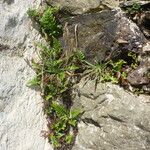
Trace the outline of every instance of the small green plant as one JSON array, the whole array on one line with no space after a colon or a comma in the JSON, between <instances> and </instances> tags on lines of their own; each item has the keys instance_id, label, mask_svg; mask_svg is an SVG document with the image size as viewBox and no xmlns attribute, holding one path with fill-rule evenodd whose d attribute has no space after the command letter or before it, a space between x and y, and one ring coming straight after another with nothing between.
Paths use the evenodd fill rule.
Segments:
<instances>
[{"instance_id":1,"label":"small green plant","mask_svg":"<svg viewBox=\"0 0 150 150\"><path fill-rule=\"evenodd\" d=\"M136 69L138 67L139 63L137 56L137 54L133 52L129 51L128 53L128 57L131 58L132 61L131 64L132 69Z\"/></svg>"},{"instance_id":2,"label":"small green plant","mask_svg":"<svg viewBox=\"0 0 150 150\"><path fill-rule=\"evenodd\" d=\"M27 86L32 87L39 86L40 84L38 77L37 76L32 79L28 81Z\"/></svg>"},{"instance_id":3,"label":"small green plant","mask_svg":"<svg viewBox=\"0 0 150 150\"><path fill-rule=\"evenodd\" d=\"M55 123L51 125L50 130L53 131L50 135L50 138L54 146L57 147L61 146L61 142L62 144L66 142L67 144L71 144L74 138L72 137L74 137L73 132L71 135L71 130L70 130L71 128L75 128L77 124L77 120L81 112L78 110L69 110L64 107L64 105L59 104L55 102L52 102L52 106L51 108L53 113L55 113L55 119L56 119ZM68 127L69 125L69 128Z\"/></svg>"},{"instance_id":4,"label":"small green plant","mask_svg":"<svg viewBox=\"0 0 150 150\"><path fill-rule=\"evenodd\" d=\"M127 63L125 61L121 59L122 60L114 61L111 60L105 63L100 63L92 64L88 62L86 62L87 67L86 68L85 74L89 76L92 79L96 80L96 82L106 82L119 83L119 82L121 78L125 79L127 75L124 71L122 71L123 66Z\"/></svg>"},{"instance_id":5,"label":"small green plant","mask_svg":"<svg viewBox=\"0 0 150 150\"><path fill-rule=\"evenodd\" d=\"M28 10L28 14L32 19L35 22L39 25L41 33L46 35L50 37L49 41L50 43L50 47L46 46L42 44L37 44L37 46L40 50L39 55L39 61L32 60L32 66L36 73L36 77L28 82L28 86L36 86L40 87L44 101L45 107L44 111L47 115L51 123L48 126L50 130L49 134L47 136L54 147L60 147L63 145L71 144L74 139L74 130L76 130L77 123L79 115L80 115L80 111L76 110L70 110L70 107L66 107L63 103L63 95L68 94L68 91L73 84L71 79L78 75L78 70L82 70L82 62L84 59L84 55L81 51L77 50L72 52L68 54L63 52L60 43L57 38L61 32L61 26L56 22L55 13L59 10L51 7L47 7L43 10ZM71 99L67 100L71 102ZM57 103L60 102L61 104Z\"/></svg>"},{"instance_id":6,"label":"small green plant","mask_svg":"<svg viewBox=\"0 0 150 150\"><path fill-rule=\"evenodd\" d=\"M134 2L132 6L127 8L127 14L128 12L131 16L132 15L136 14L142 11L141 5L137 2Z\"/></svg>"},{"instance_id":7,"label":"small green plant","mask_svg":"<svg viewBox=\"0 0 150 150\"><path fill-rule=\"evenodd\" d=\"M27 12L27 13L32 20L38 23L38 24L40 28L40 32L44 35L45 35L46 38L55 37L55 38L59 36L60 35L62 30L61 31L61 26L58 22L55 17L55 15L59 10L59 9L51 7L47 7L43 10L33 10L29 9Z\"/></svg>"},{"instance_id":8,"label":"small green plant","mask_svg":"<svg viewBox=\"0 0 150 150\"><path fill-rule=\"evenodd\" d=\"M45 112L53 122L49 128L51 132L49 136L50 141L54 146L55 147L61 147L63 143L64 144L71 144L71 141L73 141L74 134L70 135L70 128L75 128L77 124L77 119L80 113L80 112L75 110L73 111L68 110L62 105L57 104L56 101L61 100L63 103L63 94L68 92L68 90L72 85L72 76L76 76L78 71L78 69L82 69L80 64L81 64L83 57L84 59L83 54L79 51L74 52L69 56L63 54L59 42L55 39L53 39L53 47L51 48L46 48L48 47L41 45L37 45L41 49L39 58L42 59L38 62L32 62L34 68L36 72L36 77L29 81L29 85L34 86L39 86L41 89L43 97L45 101L45 103L49 103L45 107Z\"/></svg>"}]
</instances>

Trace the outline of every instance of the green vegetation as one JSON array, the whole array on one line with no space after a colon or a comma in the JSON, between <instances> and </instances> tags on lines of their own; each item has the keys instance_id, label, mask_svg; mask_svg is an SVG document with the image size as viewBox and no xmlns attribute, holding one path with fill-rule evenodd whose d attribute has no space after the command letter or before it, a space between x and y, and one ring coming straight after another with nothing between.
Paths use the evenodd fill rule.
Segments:
<instances>
[{"instance_id":1,"label":"green vegetation","mask_svg":"<svg viewBox=\"0 0 150 150\"><path fill-rule=\"evenodd\" d=\"M84 61L86 62L86 69L83 74L89 78L95 80L97 85L98 82L111 82L115 84L119 83L119 84L123 85L124 83L122 82L126 81L126 78L128 73L124 68L127 63L127 62L122 59L118 59L120 60L114 61L111 60L105 63L100 63L92 64L88 62Z\"/></svg>"},{"instance_id":2,"label":"green vegetation","mask_svg":"<svg viewBox=\"0 0 150 150\"><path fill-rule=\"evenodd\" d=\"M28 82L28 86L35 87L35 86L40 87L41 91L44 101L44 111L49 121L48 122L49 131L48 131L46 136L53 145L53 146L57 148L66 146L74 141L75 135L77 129L77 125L78 119L81 113L81 110L72 110L71 107L72 100L71 99L71 88L77 81L80 76L85 76L91 79L96 80L96 83L101 82L105 82L110 81L114 83L121 83L126 79L127 73L124 68L127 62L123 60L112 61L112 60L105 63L100 63L92 64L86 61L83 53L78 50L70 52L67 52L62 49L58 39L62 32L61 27L55 17L58 9L49 7L44 8L46 9L40 10L29 10L28 13L29 17L39 26L41 34L46 38L50 46L46 46L42 44L37 44L37 46L40 50L39 55L39 61L32 60L32 66L36 73L36 75L33 79ZM129 53L129 57L131 57L133 61L133 67L136 67L137 62L136 57L133 53Z\"/></svg>"},{"instance_id":3,"label":"green vegetation","mask_svg":"<svg viewBox=\"0 0 150 150\"><path fill-rule=\"evenodd\" d=\"M46 38L55 37L55 38L59 36L60 35L62 30L61 29L61 25L57 23L55 16L55 15L59 10L60 9L49 7L44 8L46 9L40 10L33 10L29 9L27 13L31 19L39 25L40 30L41 34L45 35Z\"/></svg>"},{"instance_id":4,"label":"green vegetation","mask_svg":"<svg viewBox=\"0 0 150 150\"><path fill-rule=\"evenodd\" d=\"M134 15L142 11L141 5L137 2L135 1L132 6L127 8L127 13L131 15Z\"/></svg>"},{"instance_id":5,"label":"green vegetation","mask_svg":"<svg viewBox=\"0 0 150 150\"><path fill-rule=\"evenodd\" d=\"M72 143L74 139L74 133L76 129L78 117L81 112L78 110L70 110L70 104L71 100L68 96L66 101L65 98L63 98L70 94L69 92L72 85L72 79L78 74L78 70L82 68L82 60L84 59L84 55L80 51L76 51L69 53L71 54L64 53L57 38L61 33L61 26L57 22L55 18L56 8L46 7L42 12L35 10L29 10L28 15L38 24L40 28L40 32L44 35L45 38L49 37L50 47L40 44L36 45L40 48L39 61L35 63L35 60L32 60L32 68L36 71L36 75L33 79L28 82L28 86L40 86L41 90L44 100L45 108L44 110L50 122L48 126L50 131L47 136L54 147L61 147L63 143L63 145ZM64 102L67 101L69 103Z\"/></svg>"},{"instance_id":6,"label":"green vegetation","mask_svg":"<svg viewBox=\"0 0 150 150\"><path fill-rule=\"evenodd\" d=\"M70 110L70 111L63 106L64 105L59 105L55 102L53 102L51 106L52 108L53 113L55 112L56 117L57 115L57 119L55 123L56 124L53 124L50 128L51 131L55 131L50 137L50 139L53 145L57 147L61 146L60 141L59 143L60 139L63 139L64 140L63 143L65 142L67 144L71 144L73 140L74 136L74 135L70 130L72 126L72 128L76 127L77 123L77 119L79 115L81 112L78 110ZM65 131L68 130L70 131Z\"/></svg>"},{"instance_id":7,"label":"green vegetation","mask_svg":"<svg viewBox=\"0 0 150 150\"><path fill-rule=\"evenodd\" d=\"M44 100L45 100L45 112L48 116L48 117L51 121L52 122L49 128L51 132L48 136L52 144L56 147L60 147L63 143L67 142L67 145L71 143L73 139L70 134L70 128L75 129L77 124L77 120L80 113L80 111L72 110L74 111L69 111L70 108L66 109L68 107L59 103L63 103L64 99L63 100L64 95L68 95L69 90L72 86L72 78L77 75L78 70L80 67L80 62L82 61L81 57L80 52L73 52L72 55L68 56L69 55L64 55L62 50L58 41L54 38L53 41L53 47L51 48L46 48L48 47L42 45L38 45L41 49L39 58L41 58L39 62L32 61L32 65L36 72L36 77L27 84L30 86L40 86ZM67 100L71 102L71 99Z\"/></svg>"},{"instance_id":8,"label":"green vegetation","mask_svg":"<svg viewBox=\"0 0 150 150\"><path fill-rule=\"evenodd\" d=\"M136 69L138 67L139 63L138 58L136 57L138 57L136 53L130 52L128 54L129 59L130 57L132 61L130 65L132 69Z\"/></svg>"}]
</instances>

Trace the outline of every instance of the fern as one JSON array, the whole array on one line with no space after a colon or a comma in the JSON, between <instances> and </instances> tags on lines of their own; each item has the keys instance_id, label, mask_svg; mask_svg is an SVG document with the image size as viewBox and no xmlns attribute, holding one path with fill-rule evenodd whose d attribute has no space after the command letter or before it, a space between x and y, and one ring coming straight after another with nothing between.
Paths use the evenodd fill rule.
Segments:
<instances>
[{"instance_id":1,"label":"fern","mask_svg":"<svg viewBox=\"0 0 150 150\"><path fill-rule=\"evenodd\" d=\"M43 34L44 33L48 33L47 34L52 36L55 37L56 37L60 34L61 30L61 26L57 24L54 14L56 11L56 9L48 7L47 7L44 12L42 16L39 20L40 25L42 29Z\"/></svg>"},{"instance_id":2,"label":"fern","mask_svg":"<svg viewBox=\"0 0 150 150\"><path fill-rule=\"evenodd\" d=\"M65 140L67 144L71 144L74 138L75 137L71 134L70 134L66 136L65 139Z\"/></svg>"},{"instance_id":3,"label":"fern","mask_svg":"<svg viewBox=\"0 0 150 150\"><path fill-rule=\"evenodd\" d=\"M53 110L54 110L59 117L66 116L68 115L68 110L62 105L58 104L55 102L53 102L52 105Z\"/></svg>"},{"instance_id":4,"label":"fern","mask_svg":"<svg viewBox=\"0 0 150 150\"><path fill-rule=\"evenodd\" d=\"M69 55L64 54L60 43L57 38L61 33L61 27L57 22L55 15L58 10L51 7L47 7L43 10L29 10L28 15L40 26L40 31L50 43L50 47L42 44L37 44L37 46L40 50L38 54L39 59L40 59L38 63L32 60L32 66L36 73L36 77L29 81L29 84L33 86L37 86L37 85L41 87L45 105L45 112L51 120L51 124L49 126L50 132L48 136L50 141L54 147L61 147L62 143L71 144L74 135L69 135L71 127L74 130L76 127L79 114L79 111L71 111L62 104L57 103L56 100L63 99L63 95L68 94L68 90L72 84L72 79L75 75L79 69L82 69L81 64L84 59L84 55L81 51L77 51L73 52Z\"/></svg>"}]
</instances>

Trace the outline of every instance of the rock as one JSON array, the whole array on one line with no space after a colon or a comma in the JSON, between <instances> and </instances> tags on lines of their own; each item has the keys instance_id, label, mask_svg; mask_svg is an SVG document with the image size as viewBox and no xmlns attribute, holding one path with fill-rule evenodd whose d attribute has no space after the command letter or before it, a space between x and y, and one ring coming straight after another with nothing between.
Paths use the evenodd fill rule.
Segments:
<instances>
[{"instance_id":1,"label":"rock","mask_svg":"<svg viewBox=\"0 0 150 150\"><path fill-rule=\"evenodd\" d=\"M118 7L119 3L119 0L87 0L89 1L85 0L67 0L69 1L63 0L54 0L56 1L50 0L46 0L49 5L50 3L50 5L59 7L64 11L70 12L69 13L74 15L76 14L80 14L87 13L95 11L99 11L105 7L109 8L113 8Z\"/></svg>"},{"instance_id":2,"label":"rock","mask_svg":"<svg viewBox=\"0 0 150 150\"><path fill-rule=\"evenodd\" d=\"M131 19L135 22L136 22L139 27L145 36L146 38L150 38L150 27L149 29L150 25L150 1L137 1L132 0L128 1L124 1L120 3L120 7L125 10L130 18Z\"/></svg>"},{"instance_id":3,"label":"rock","mask_svg":"<svg viewBox=\"0 0 150 150\"><path fill-rule=\"evenodd\" d=\"M83 51L84 52L86 56L88 61L100 61L112 58L125 56L129 50L139 53L138 52L142 50L140 50L143 44L146 40L145 38L136 24L129 20L125 15L120 9L117 9L113 10L108 10L97 13L86 14L72 17L65 19L61 19L64 24L64 32L62 40L62 44L64 49L70 51L75 49L79 49ZM121 43L117 41L126 41L122 43Z\"/></svg>"},{"instance_id":4,"label":"rock","mask_svg":"<svg viewBox=\"0 0 150 150\"><path fill-rule=\"evenodd\" d=\"M95 92L95 82L90 80L85 85L85 81L82 79L79 84L75 88L74 97L74 103L73 108L80 107L84 112L78 125L78 134L76 138L75 144L72 150L105 150L103 149L110 150L149 150L150 148L150 103L150 97L145 95L137 96L127 92L123 89L116 85L112 85L111 83L103 84L101 83L97 85L97 88Z\"/></svg>"},{"instance_id":5,"label":"rock","mask_svg":"<svg viewBox=\"0 0 150 150\"><path fill-rule=\"evenodd\" d=\"M145 37L150 38L150 11L145 11L147 12L144 12L138 15L137 20L136 19L137 22L138 27L139 26L143 33L144 33ZM150 3L149 4L150 6Z\"/></svg>"},{"instance_id":6,"label":"rock","mask_svg":"<svg viewBox=\"0 0 150 150\"><path fill-rule=\"evenodd\" d=\"M136 86L145 86L143 85L149 86L150 84L150 79L149 75L150 71L150 42L148 42L144 44L142 50L141 55L142 53L140 60L140 65L128 75L127 79L131 85ZM149 90L148 91L150 94Z\"/></svg>"},{"instance_id":7,"label":"rock","mask_svg":"<svg viewBox=\"0 0 150 150\"><path fill-rule=\"evenodd\" d=\"M146 60L142 61L141 62L139 66L133 71L128 75L127 79L130 83L132 85L137 86L142 85L146 85L150 83L150 80L148 76L148 72L150 71L150 60L148 57Z\"/></svg>"},{"instance_id":8,"label":"rock","mask_svg":"<svg viewBox=\"0 0 150 150\"><path fill-rule=\"evenodd\" d=\"M47 141L42 137L41 130L47 130L46 126L47 122L42 109L43 104L42 103L42 99L39 92L29 89L26 85L27 82L34 74L26 63L23 59L15 56L13 57L5 56L4 54L0 54L1 59L0 62L0 150L17 150L21 149L24 150L28 149L39 150L50 150L52 149Z\"/></svg>"},{"instance_id":9,"label":"rock","mask_svg":"<svg viewBox=\"0 0 150 150\"><path fill-rule=\"evenodd\" d=\"M131 0L129 1L124 1L120 2L120 5L118 6L123 7L130 7L134 5L136 3L141 6L149 5L150 2L148 1L144 1L140 0L140 1Z\"/></svg>"},{"instance_id":10,"label":"rock","mask_svg":"<svg viewBox=\"0 0 150 150\"><path fill-rule=\"evenodd\" d=\"M119 5L119 0L102 0L102 3L103 5L108 7L112 9L118 7Z\"/></svg>"},{"instance_id":11,"label":"rock","mask_svg":"<svg viewBox=\"0 0 150 150\"><path fill-rule=\"evenodd\" d=\"M64 0L54 0L56 1L47 0L47 1L50 5L59 7L63 10L68 12L72 14L82 14L87 12L93 9L98 9L99 11L99 5L100 7L101 0L88 0L90 1L84 0L81 1L77 0L68 0L67 2Z\"/></svg>"},{"instance_id":12,"label":"rock","mask_svg":"<svg viewBox=\"0 0 150 150\"><path fill-rule=\"evenodd\" d=\"M24 48L28 45L25 43L28 41L29 43L29 38L30 34L29 29L31 25L30 24L27 14L27 10L30 8L37 8L40 4L40 0L37 0L35 3L34 0L30 1L22 2L22 0L12 1L14 0L2 0L0 3L0 8L1 12L0 17L0 44L6 46L4 45L9 45L10 48L8 49L14 50ZM31 38L33 38L32 36ZM21 7L18 7L19 6Z\"/></svg>"},{"instance_id":13,"label":"rock","mask_svg":"<svg viewBox=\"0 0 150 150\"><path fill-rule=\"evenodd\" d=\"M146 55L146 56L149 55L150 55L150 42L148 42L144 44L142 49L142 53Z\"/></svg>"},{"instance_id":14,"label":"rock","mask_svg":"<svg viewBox=\"0 0 150 150\"><path fill-rule=\"evenodd\" d=\"M27 16L26 13L29 7L33 7L33 3L37 8L40 4L40 0L36 1L32 0L11 0L2 0L0 3L0 52L0 115L0 150L53 150L47 140L45 140L41 133L42 130L47 130L47 123L46 118L43 113L42 106L42 99L39 92L31 89L26 86L27 81L32 78L35 74L28 64L26 63L25 59L31 60L32 57L35 56L35 49L33 45L33 39L40 39L36 30L30 31L30 21Z\"/></svg>"}]
</instances>

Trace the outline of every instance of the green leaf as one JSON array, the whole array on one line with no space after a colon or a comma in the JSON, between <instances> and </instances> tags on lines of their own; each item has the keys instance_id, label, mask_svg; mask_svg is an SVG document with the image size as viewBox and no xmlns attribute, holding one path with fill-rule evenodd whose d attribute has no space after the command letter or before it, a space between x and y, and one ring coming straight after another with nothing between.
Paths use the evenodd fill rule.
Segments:
<instances>
[{"instance_id":1,"label":"green leaf","mask_svg":"<svg viewBox=\"0 0 150 150\"><path fill-rule=\"evenodd\" d=\"M113 83L118 83L118 79L114 76L111 74L107 72L101 76L100 81L103 82L109 82L109 81Z\"/></svg>"},{"instance_id":2,"label":"green leaf","mask_svg":"<svg viewBox=\"0 0 150 150\"><path fill-rule=\"evenodd\" d=\"M44 12L42 16L39 20L41 27L44 31L46 33L55 37L59 35L60 33L60 26L58 26L55 18L54 14L56 10L50 7L47 7Z\"/></svg>"},{"instance_id":3,"label":"green leaf","mask_svg":"<svg viewBox=\"0 0 150 150\"><path fill-rule=\"evenodd\" d=\"M58 75L58 76L61 81L65 81L64 80L66 76L65 72L63 71L64 72L60 72Z\"/></svg>"},{"instance_id":4,"label":"green leaf","mask_svg":"<svg viewBox=\"0 0 150 150\"><path fill-rule=\"evenodd\" d=\"M116 83L115 84L119 82L117 78L113 76L111 76L110 79L112 83Z\"/></svg>"},{"instance_id":5,"label":"green leaf","mask_svg":"<svg viewBox=\"0 0 150 150\"><path fill-rule=\"evenodd\" d=\"M66 135L65 140L67 144L71 144L73 141L74 136L70 134L68 135Z\"/></svg>"},{"instance_id":6,"label":"green leaf","mask_svg":"<svg viewBox=\"0 0 150 150\"><path fill-rule=\"evenodd\" d=\"M27 86L32 87L41 85L40 84L40 82L38 78L36 77L38 76L35 77L27 82Z\"/></svg>"},{"instance_id":7,"label":"green leaf","mask_svg":"<svg viewBox=\"0 0 150 150\"><path fill-rule=\"evenodd\" d=\"M126 72L122 72L121 76L122 76L123 79L127 79L127 73Z\"/></svg>"},{"instance_id":8,"label":"green leaf","mask_svg":"<svg viewBox=\"0 0 150 150\"><path fill-rule=\"evenodd\" d=\"M45 100L47 101L53 98L53 96L50 92L46 97Z\"/></svg>"},{"instance_id":9,"label":"green leaf","mask_svg":"<svg viewBox=\"0 0 150 150\"><path fill-rule=\"evenodd\" d=\"M66 129L66 125L67 125L65 121L60 119L59 119L57 123L55 125L54 123L54 128L56 131L54 132L57 132L58 135L60 132L65 130Z\"/></svg>"},{"instance_id":10,"label":"green leaf","mask_svg":"<svg viewBox=\"0 0 150 150\"><path fill-rule=\"evenodd\" d=\"M76 56L78 60L84 60L85 58L85 56L83 52L79 50L78 49L75 53L75 57Z\"/></svg>"},{"instance_id":11,"label":"green leaf","mask_svg":"<svg viewBox=\"0 0 150 150\"><path fill-rule=\"evenodd\" d=\"M127 63L123 60L121 59L116 62L111 62L111 64L113 67L114 71L118 72L119 71L120 72L123 65Z\"/></svg>"},{"instance_id":12,"label":"green leaf","mask_svg":"<svg viewBox=\"0 0 150 150\"><path fill-rule=\"evenodd\" d=\"M52 135L50 135L50 139L53 146L56 147L60 147L61 145L58 140L56 136Z\"/></svg>"},{"instance_id":13,"label":"green leaf","mask_svg":"<svg viewBox=\"0 0 150 150\"><path fill-rule=\"evenodd\" d=\"M57 135L58 140L59 139L62 138L65 134L64 133L60 133L60 131Z\"/></svg>"},{"instance_id":14,"label":"green leaf","mask_svg":"<svg viewBox=\"0 0 150 150\"><path fill-rule=\"evenodd\" d=\"M81 113L81 111L77 109L73 110L71 110L70 113L70 118L77 118Z\"/></svg>"},{"instance_id":15,"label":"green leaf","mask_svg":"<svg viewBox=\"0 0 150 150\"><path fill-rule=\"evenodd\" d=\"M60 53L62 50L62 48L59 40L53 37L53 49L58 53Z\"/></svg>"},{"instance_id":16,"label":"green leaf","mask_svg":"<svg viewBox=\"0 0 150 150\"><path fill-rule=\"evenodd\" d=\"M53 102L52 105L52 107L58 116L61 117L65 115L68 115L68 110L62 105L58 104L55 102Z\"/></svg>"},{"instance_id":17,"label":"green leaf","mask_svg":"<svg viewBox=\"0 0 150 150\"><path fill-rule=\"evenodd\" d=\"M36 63L33 59L32 61L32 68L36 70L36 71L40 71L41 69L41 67L39 63Z\"/></svg>"},{"instance_id":18,"label":"green leaf","mask_svg":"<svg viewBox=\"0 0 150 150\"><path fill-rule=\"evenodd\" d=\"M67 70L71 71L75 71L75 70L79 69L79 67L75 65L72 65L68 67Z\"/></svg>"},{"instance_id":19,"label":"green leaf","mask_svg":"<svg viewBox=\"0 0 150 150\"><path fill-rule=\"evenodd\" d=\"M70 119L68 123L72 126L75 127L77 124L77 120L75 119Z\"/></svg>"}]
</instances>

